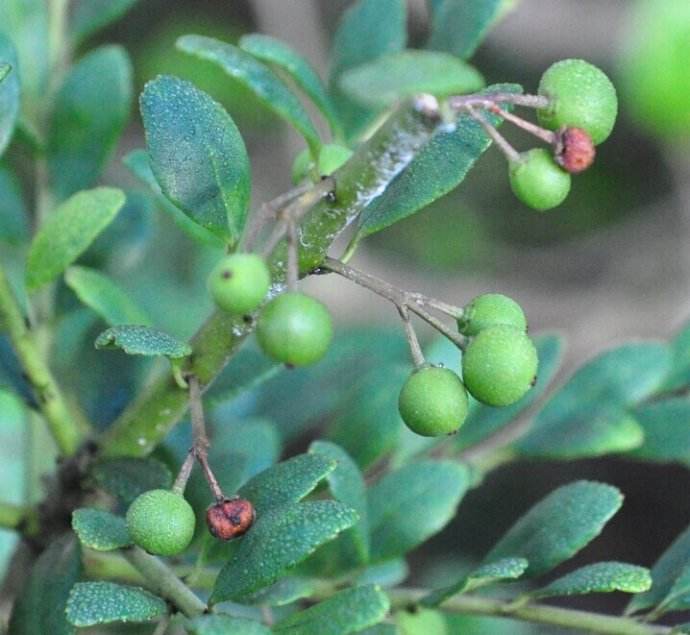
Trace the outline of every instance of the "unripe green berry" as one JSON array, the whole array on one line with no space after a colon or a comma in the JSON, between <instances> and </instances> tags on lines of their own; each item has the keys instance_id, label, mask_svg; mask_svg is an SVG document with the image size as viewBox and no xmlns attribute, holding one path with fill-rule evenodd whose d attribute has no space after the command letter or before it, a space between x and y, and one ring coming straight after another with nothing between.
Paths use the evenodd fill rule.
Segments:
<instances>
[{"instance_id":1,"label":"unripe green berry","mask_svg":"<svg viewBox=\"0 0 690 635\"><path fill-rule=\"evenodd\" d=\"M545 211L560 205L568 195L571 184L571 176L557 165L550 153L542 148L535 148L520 155L519 159L511 162L509 168L509 176L511 187L516 197L526 205L539 211Z\"/></svg>"},{"instance_id":2,"label":"unripe green berry","mask_svg":"<svg viewBox=\"0 0 690 635\"><path fill-rule=\"evenodd\" d=\"M550 101L549 108L538 110L538 117L541 124L549 129L556 130L565 126L581 128L588 132L594 143L598 145L609 136L615 123L618 108L616 90L606 74L595 66L581 59L567 59L558 62L549 67L542 77L539 86L539 94L547 97Z\"/></svg>"},{"instance_id":3,"label":"unripe green berry","mask_svg":"<svg viewBox=\"0 0 690 635\"><path fill-rule=\"evenodd\" d=\"M223 258L212 271L208 280L208 288L217 306L228 313L239 315L250 313L258 308L263 301L270 287L271 279L269 270L263 259L256 254L248 253L236 253Z\"/></svg>"},{"instance_id":4,"label":"unripe green berry","mask_svg":"<svg viewBox=\"0 0 690 635\"><path fill-rule=\"evenodd\" d=\"M531 340L523 331L507 326L494 326L480 332L469 344L464 352L462 360L463 379L470 394L482 403L493 406L507 406L517 401L525 395L535 381L538 364L537 352Z\"/></svg>"},{"instance_id":5,"label":"unripe green berry","mask_svg":"<svg viewBox=\"0 0 690 635\"><path fill-rule=\"evenodd\" d=\"M332 319L327 309L320 301L298 292L288 292L276 297L265 306L259 318L256 331L259 344L266 354L276 360L292 366L303 366L317 362L325 355L333 335Z\"/></svg>"},{"instance_id":6,"label":"unripe green berry","mask_svg":"<svg viewBox=\"0 0 690 635\"><path fill-rule=\"evenodd\" d=\"M157 489L144 492L133 501L128 510L126 516L127 527L133 542L150 553L163 556L172 556L183 552L191 542L195 527L195 514L190 504L180 495L169 490Z\"/></svg>"},{"instance_id":7,"label":"unripe green berry","mask_svg":"<svg viewBox=\"0 0 690 635\"><path fill-rule=\"evenodd\" d=\"M462 381L453 371L442 367L426 366L414 371L404 384L399 397L399 412L405 424L414 432L423 436L440 436L456 432L466 418L468 411L468 396Z\"/></svg>"},{"instance_id":8,"label":"unripe green berry","mask_svg":"<svg viewBox=\"0 0 690 635\"><path fill-rule=\"evenodd\" d=\"M458 320L458 327L460 332L468 336L474 336L487 328L498 325L511 326L522 331L527 331L527 321L524 313L519 304L507 296L496 293L488 293L476 297L464 307L462 316Z\"/></svg>"}]
</instances>

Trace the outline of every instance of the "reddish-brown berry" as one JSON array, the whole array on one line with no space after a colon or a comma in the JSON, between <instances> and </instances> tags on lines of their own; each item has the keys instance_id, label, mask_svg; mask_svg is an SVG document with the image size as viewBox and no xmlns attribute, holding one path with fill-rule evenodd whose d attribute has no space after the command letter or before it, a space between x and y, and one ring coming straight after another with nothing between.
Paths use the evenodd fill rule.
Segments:
<instances>
[{"instance_id":1,"label":"reddish-brown berry","mask_svg":"<svg viewBox=\"0 0 690 635\"><path fill-rule=\"evenodd\" d=\"M209 507L206 513L206 520L210 533L216 538L227 541L242 535L248 531L252 525L255 518L255 511L251 502L245 499L239 498L226 499Z\"/></svg>"},{"instance_id":2,"label":"reddish-brown berry","mask_svg":"<svg viewBox=\"0 0 690 635\"><path fill-rule=\"evenodd\" d=\"M555 149L555 160L562 168L571 173L579 173L590 167L594 160L596 152L591 136L582 128L572 127L563 127L558 134L558 140Z\"/></svg>"}]
</instances>

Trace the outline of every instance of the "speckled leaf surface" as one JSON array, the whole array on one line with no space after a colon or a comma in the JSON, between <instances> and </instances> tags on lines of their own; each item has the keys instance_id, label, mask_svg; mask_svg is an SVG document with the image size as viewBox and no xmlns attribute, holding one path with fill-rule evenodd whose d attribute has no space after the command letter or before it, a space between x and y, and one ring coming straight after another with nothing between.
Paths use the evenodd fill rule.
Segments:
<instances>
[{"instance_id":1,"label":"speckled leaf surface","mask_svg":"<svg viewBox=\"0 0 690 635\"><path fill-rule=\"evenodd\" d=\"M185 625L187 631L192 635L271 635L271 630L259 622L253 620L227 615L220 615L205 615L197 617L187 621Z\"/></svg>"},{"instance_id":2,"label":"speckled leaf surface","mask_svg":"<svg viewBox=\"0 0 690 635\"><path fill-rule=\"evenodd\" d=\"M82 545L98 551L109 551L129 546L131 541L124 518L115 515L107 511L90 508L82 508L74 511L72 515L72 526Z\"/></svg>"},{"instance_id":3,"label":"speckled leaf surface","mask_svg":"<svg viewBox=\"0 0 690 635\"><path fill-rule=\"evenodd\" d=\"M661 462L677 462L690 466L690 436L687 431L690 427L690 399L685 396L659 400L653 400L642 404L635 409L632 414L644 433L643 443L630 454L636 458Z\"/></svg>"},{"instance_id":4,"label":"speckled leaf surface","mask_svg":"<svg viewBox=\"0 0 690 635\"><path fill-rule=\"evenodd\" d=\"M293 603L300 599L311 597L317 590L315 581L305 577L299 576L288 576L282 578L272 585L262 590L248 598L246 602L253 605L262 606L282 606Z\"/></svg>"},{"instance_id":5,"label":"speckled leaf surface","mask_svg":"<svg viewBox=\"0 0 690 635\"><path fill-rule=\"evenodd\" d=\"M20 107L20 88L16 54L13 44L6 36L0 33L0 156L2 155L10 141L19 115Z\"/></svg>"},{"instance_id":6,"label":"speckled leaf surface","mask_svg":"<svg viewBox=\"0 0 690 635\"><path fill-rule=\"evenodd\" d=\"M589 481L578 481L556 489L535 505L511 527L485 558L486 563L509 557L524 557L530 565L524 574L531 577L545 573L576 554L600 533L605 525L622 505L623 497L618 489L606 484Z\"/></svg>"},{"instance_id":7,"label":"speckled leaf surface","mask_svg":"<svg viewBox=\"0 0 690 635\"><path fill-rule=\"evenodd\" d=\"M219 573L211 598L213 604L227 600L239 601L276 581L284 572L309 556L316 548L332 539L357 521L356 513L338 501L313 501L279 507L259 515L253 527L243 538L238 550Z\"/></svg>"},{"instance_id":8,"label":"speckled leaf surface","mask_svg":"<svg viewBox=\"0 0 690 635\"><path fill-rule=\"evenodd\" d=\"M172 484L172 475L167 466L158 460L151 458L133 458L126 457L99 461L92 470L92 475L97 484L103 489L117 498L127 507L141 493L153 489L168 489Z\"/></svg>"},{"instance_id":9,"label":"speckled leaf surface","mask_svg":"<svg viewBox=\"0 0 690 635\"><path fill-rule=\"evenodd\" d=\"M643 567L621 562L599 562L580 568L557 579L546 586L530 593L531 596L539 598L613 592L637 593L647 591L650 587L652 582L649 570Z\"/></svg>"},{"instance_id":10,"label":"speckled leaf surface","mask_svg":"<svg viewBox=\"0 0 690 635\"><path fill-rule=\"evenodd\" d=\"M166 333L150 327L134 325L122 325L107 329L98 336L95 342L96 349L120 349L129 355L164 356L174 359L185 357L191 354L191 347L187 344L178 340Z\"/></svg>"},{"instance_id":11,"label":"speckled leaf surface","mask_svg":"<svg viewBox=\"0 0 690 635\"><path fill-rule=\"evenodd\" d=\"M133 7L137 0L77 0L74 7L70 27L75 42L81 42L99 31L122 16Z\"/></svg>"}]
</instances>

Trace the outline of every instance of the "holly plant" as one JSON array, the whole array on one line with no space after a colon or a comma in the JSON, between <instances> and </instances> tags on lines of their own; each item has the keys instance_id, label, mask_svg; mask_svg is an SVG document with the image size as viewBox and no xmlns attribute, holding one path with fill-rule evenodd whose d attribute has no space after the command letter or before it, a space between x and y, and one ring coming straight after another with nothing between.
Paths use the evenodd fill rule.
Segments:
<instances>
[{"instance_id":1,"label":"holly plant","mask_svg":"<svg viewBox=\"0 0 690 635\"><path fill-rule=\"evenodd\" d=\"M619 452L643 460L689 462L688 435L673 422L690 415L690 328L670 342L634 342L602 353L550 391L565 346L560 335L528 333L528 319L517 300L489 289L477 297L440 299L395 285L353 266L361 241L420 211L458 186L491 145L506 158L506 178L518 200L541 213L562 203L615 125L617 92L603 71L583 59L554 61L535 88L506 83L487 86L480 71L467 61L506 7L502 0L433 0L428 37L419 48L408 47L404 0L355 0L346 8L335 31L327 83L290 44L262 34L246 34L235 44L195 33L178 38L176 47L198 63L213 66L301 135L305 149L294 158L294 188L266 202L253 200L250 158L240 130L223 106L191 82L169 74L150 78L137 100L146 146L126 152L124 169L105 172L133 109L132 69L126 50L110 45L92 46L92 36L125 13L135 0L4 0L0 6L0 263L0 423L3 441L0 562L9 576L7 627L12 635L62 634L107 624L142 623L140 633L348 635L469 633L468 616L482 616L478 632L498 632L491 616L598 633L637 635L690 632L657 624L658 618L690 606L690 532L683 533L650 570L633 563L603 561L547 576L594 540L623 504L623 493L605 482L577 481L557 488L529 509L515 510L512 527L480 558L459 564L440 582L424 585L406 558L462 512L462 499L499 465L525 457L567 460ZM400 328L343 328L311 290L351 284L365 288L398 313ZM633 594L623 616L551 605L551 598L614 591ZM534 147L516 150L503 133L513 126L534 138ZM421 344L415 330L421 321L436 331L437 339Z\"/></svg>"}]
</instances>

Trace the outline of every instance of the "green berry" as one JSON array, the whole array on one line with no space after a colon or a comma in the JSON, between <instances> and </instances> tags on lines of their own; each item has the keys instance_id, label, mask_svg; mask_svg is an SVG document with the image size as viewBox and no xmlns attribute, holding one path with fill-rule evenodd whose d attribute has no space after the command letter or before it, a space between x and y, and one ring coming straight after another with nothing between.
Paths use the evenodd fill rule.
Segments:
<instances>
[{"instance_id":1,"label":"green berry","mask_svg":"<svg viewBox=\"0 0 690 635\"><path fill-rule=\"evenodd\" d=\"M127 527L133 542L150 553L163 556L177 555L185 550L191 542L195 527L195 514L190 504L180 495L169 490L158 489L145 492L136 498L129 507L126 516Z\"/></svg>"},{"instance_id":2,"label":"green berry","mask_svg":"<svg viewBox=\"0 0 690 635\"><path fill-rule=\"evenodd\" d=\"M353 153L349 148L336 144L325 144L321 149L319 154L318 165L319 174L323 176L330 175L338 169L351 158Z\"/></svg>"},{"instance_id":3,"label":"green berry","mask_svg":"<svg viewBox=\"0 0 690 635\"><path fill-rule=\"evenodd\" d=\"M259 255L248 253L237 253L225 257L218 263L209 276L208 287L217 307L231 314L247 314L257 309L263 301L270 287L271 279L269 270L263 259Z\"/></svg>"},{"instance_id":4,"label":"green berry","mask_svg":"<svg viewBox=\"0 0 690 635\"><path fill-rule=\"evenodd\" d=\"M455 433L467 417L468 410L468 396L462 381L453 371L442 367L426 366L413 372L404 384L399 397L399 412L406 425L417 434L431 437Z\"/></svg>"},{"instance_id":5,"label":"green berry","mask_svg":"<svg viewBox=\"0 0 690 635\"><path fill-rule=\"evenodd\" d=\"M605 73L595 66L581 59L566 59L553 64L542 76L539 87L539 94L548 97L550 101L549 108L538 110L538 117L541 125L554 130L564 127L575 127L584 129L591 137L593 142L598 145L610 135L616 119L618 106L615 88Z\"/></svg>"},{"instance_id":6,"label":"green berry","mask_svg":"<svg viewBox=\"0 0 690 635\"><path fill-rule=\"evenodd\" d=\"M525 395L535 381L538 364L537 352L531 340L523 331L507 326L494 326L482 331L469 343L462 358L463 378L468 391L480 402L493 406L507 406L517 401Z\"/></svg>"},{"instance_id":7,"label":"green berry","mask_svg":"<svg viewBox=\"0 0 690 635\"><path fill-rule=\"evenodd\" d=\"M561 204L568 195L571 184L571 176L557 165L550 153L542 148L535 148L520 155L519 159L511 162L509 168L509 176L511 187L516 197L529 207L541 211L545 211Z\"/></svg>"},{"instance_id":8,"label":"green berry","mask_svg":"<svg viewBox=\"0 0 690 635\"><path fill-rule=\"evenodd\" d=\"M333 335L332 319L327 309L320 301L298 292L289 292L278 296L267 304L259 318L256 331L259 344L266 354L276 360L292 366L303 366L317 362L325 355Z\"/></svg>"},{"instance_id":9,"label":"green berry","mask_svg":"<svg viewBox=\"0 0 690 635\"><path fill-rule=\"evenodd\" d=\"M489 327L498 325L511 326L522 331L527 331L527 321L524 313L519 304L507 296L496 293L488 293L476 297L464 307L462 316L458 321L458 327L460 332L468 336L474 336Z\"/></svg>"}]
</instances>

